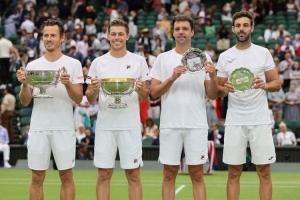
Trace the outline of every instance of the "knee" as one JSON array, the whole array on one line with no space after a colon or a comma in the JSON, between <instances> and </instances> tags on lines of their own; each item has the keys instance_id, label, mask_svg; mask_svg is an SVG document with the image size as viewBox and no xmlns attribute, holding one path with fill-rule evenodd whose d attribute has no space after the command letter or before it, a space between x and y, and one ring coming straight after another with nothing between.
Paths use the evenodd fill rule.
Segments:
<instances>
[{"instance_id":1,"label":"knee","mask_svg":"<svg viewBox=\"0 0 300 200\"><path fill-rule=\"evenodd\" d=\"M132 169L128 170L125 170L126 176L128 181L131 182L136 182L134 183L140 182L140 174L139 169Z\"/></svg>"},{"instance_id":2,"label":"knee","mask_svg":"<svg viewBox=\"0 0 300 200\"><path fill-rule=\"evenodd\" d=\"M164 169L164 180L167 181L174 181L176 178L178 170L177 165L176 167L176 171L175 169L167 168Z\"/></svg>"},{"instance_id":3,"label":"knee","mask_svg":"<svg viewBox=\"0 0 300 200\"><path fill-rule=\"evenodd\" d=\"M257 166L257 172L260 179L265 180L270 180L271 176L270 171L270 166L268 165L265 165L261 166Z\"/></svg>"},{"instance_id":4,"label":"knee","mask_svg":"<svg viewBox=\"0 0 300 200\"><path fill-rule=\"evenodd\" d=\"M113 172L113 170L111 169L98 169L98 180L102 182L103 181L110 180L112 176Z\"/></svg>"},{"instance_id":5,"label":"knee","mask_svg":"<svg viewBox=\"0 0 300 200\"><path fill-rule=\"evenodd\" d=\"M45 177L45 172L43 171L34 171L32 174L32 185L42 185Z\"/></svg>"},{"instance_id":6,"label":"knee","mask_svg":"<svg viewBox=\"0 0 300 200\"><path fill-rule=\"evenodd\" d=\"M63 170L59 172L61 181L63 184L67 184L73 182L73 174L71 169L69 170Z\"/></svg>"},{"instance_id":7,"label":"knee","mask_svg":"<svg viewBox=\"0 0 300 200\"><path fill-rule=\"evenodd\" d=\"M228 178L231 179L239 179L241 175L242 171L242 166L230 166L229 169L228 174Z\"/></svg>"},{"instance_id":8,"label":"knee","mask_svg":"<svg viewBox=\"0 0 300 200\"><path fill-rule=\"evenodd\" d=\"M203 174L202 173L199 173L191 175L191 178L193 182L201 183L204 182Z\"/></svg>"}]
</instances>

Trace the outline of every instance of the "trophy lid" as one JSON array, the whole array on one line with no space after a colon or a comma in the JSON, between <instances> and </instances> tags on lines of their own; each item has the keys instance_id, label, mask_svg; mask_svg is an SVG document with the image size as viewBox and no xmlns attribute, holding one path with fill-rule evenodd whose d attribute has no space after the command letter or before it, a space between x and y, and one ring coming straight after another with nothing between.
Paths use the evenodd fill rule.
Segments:
<instances>
[{"instance_id":1,"label":"trophy lid","mask_svg":"<svg viewBox=\"0 0 300 200\"><path fill-rule=\"evenodd\" d=\"M106 78L100 80L103 82L130 82L134 81L134 78L124 78L120 77L122 78Z\"/></svg>"}]
</instances>

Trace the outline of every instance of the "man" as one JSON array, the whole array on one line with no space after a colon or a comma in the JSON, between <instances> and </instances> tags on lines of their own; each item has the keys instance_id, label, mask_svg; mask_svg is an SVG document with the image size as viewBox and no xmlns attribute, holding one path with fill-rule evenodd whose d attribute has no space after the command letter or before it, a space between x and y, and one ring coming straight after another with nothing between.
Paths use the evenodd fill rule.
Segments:
<instances>
[{"instance_id":1,"label":"man","mask_svg":"<svg viewBox=\"0 0 300 200\"><path fill-rule=\"evenodd\" d=\"M61 49L61 44L65 38L63 25L58 21L50 19L43 23L42 27L43 33L43 40L47 51L44 56L27 64L27 70L55 70L64 69L60 76L60 81L56 87L46 89L54 98L44 99L35 98L34 102L30 126L28 144L28 165L32 172L32 178L29 197L30 200L37 200L44 199L43 190L43 182L45 178L46 169L49 167L50 156L52 151L59 173L62 184L61 187L60 200L75 200L75 187L73 179L72 170L75 164L75 155L76 149L75 145L76 141L75 130L73 119L73 113L72 102L80 103L83 97L82 88L83 77L81 64L78 60L71 58L62 54ZM26 72L23 66L17 73L17 78L22 84L19 96L22 104L26 106L30 103L36 90L29 86Z\"/></svg>"},{"instance_id":2,"label":"man","mask_svg":"<svg viewBox=\"0 0 300 200\"><path fill-rule=\"evenodd\" d=\"M8 133L6 128L1 125L2 123L1 118L1 114L0 117L0 151L3 151L4 167L5 168L11 168L11 166L8 161L9 161L10 155L10 149L9 144L8 146L10 140L9 139Z\"/></svg>"},{"instance_id":3,"label":"man","mask_svg":"<svg viewBox=\"0 0 300 200\"><path fill-rule=\"evenodd\" d=\"M14 95L11 94L11 88L7 86L5 90L4 91L4 97L2 101L1 107L2 125L7 129L9 134L9 139L11 143L14 139L14 134L13 121L13 117L16 103L16 99Z\"/></svg>"},{"instance_id":4,"label":"man","mask_svg":"<svg viewBox=\"0 0 300 200\"><path fill-rule=\"evenodd\" d=\"M11 53L15 54L16 57L19 57L19 54L16 48L15 49L11 41L7 40L0 31L0 85L4 84L5 85L9 83L10 82L9 73L9 69L11 64L10 59Z\"/></svg>"},{"instance_id":5,"label":"man","mask_svg":"<svg viewBox=\"0 0 300 200\"><path fill-rule=\"evenodd\" d=\"M223 145L224 143L224 131L220 130L219 129L219 125L215 122L211 124L211 131L208 136L208 140L215 142L213 143L215 144L219 144Z\"/></svg>"},{"instance_id":6,"label":"man","mask_svg":"<svg viewBox=\"0 0 300 200\"><path fill-rule=\"evenodd\" d=\"M275 150L272 137L271 124L266 93L280 90L281 85L271 55L267 49L251 43L251 34L254 28L253 21L253 17L248 11L239 11L233 17L233 23L232 30L236 37L236 45L221 54L217 65L218 75L219 92L221 96L229 95L228 107L225 124L225 133L224 143L223 162L229 165L227 187L227 199L234 200L239 200L240 188L239 180L242 173L243 165L246 161L246 151L248 142L250 143L252 163L256 164L256 170L260 179L260 199L267 200L272 200L272 187L270 169L270 163L274 163L276 159ZM253 85L252 89L245 92L236 92L232 84L228 79L233 71L241 67L248 68L254 75ZM264 82L267 78L268 83Z\"/></svg>"},{"instance_id":7,"label":"man","mask_svg":"<svg viewBox=\"0 0 300 200\"><path fill-rule=\"evenodd\" d=\"M207 60L205 70L194 73L187 73L187 68L181 64L182 55L191 48L191 38L194 34L193 19L187 15L178 15L173 18L172 24L173 30L172 30L175 40L176 48L161 54L156 59L153 67L149 76L152 78L151 83L151 95L154 99L161 96L162 107L160 121L160 151L159 160L164 166L164 174L162 188L162 194L163 200L175 199L175 181L179 166L181 153L183 146L185 150L186 162L192 182L194 199L198 199L202 200L206 199L206 191L203 176L203 165L208 159L207 141L208 129L206 114L205 95L212 99L216 97L217 93L211 90L218 85L215 80L215 69L208 55L206 55Z\"/></svg>"},{"instance_id":8,"label":"man","mask_svg":"<svg viewBox=\"0 0 300 200\"><path fill-rule=\"evenodd\" d=\"M97 118L95 138L95 142L94 165L98 168L97 195L97 200L106 200L110 199L110 181L115 163L115 159L118 147L121 163L121 168L125 169L125 173L129 184L129 199L134 200L142 200L142 187L140 179L140 168L143 164L142 159L142 141L139 110L139 99L147 99L149 94L148 85L148 67L144 58L140 56L127 51L126 46L126 41L130 38L128 25L123 20L113 20L108 27L108 39L111 45L110 51L102 56L95 59L92 63L89 72L87 82L89 84L86 95L89 102L94 102L99 97L99 110ZM129 96L122 97L122 100L128 104L128 108L116 109L107 108L114 98L104 95L100 90L101 84L98 79L118 77L139 78L135 84L135 91Z\"/></svg>"}]
</instances>

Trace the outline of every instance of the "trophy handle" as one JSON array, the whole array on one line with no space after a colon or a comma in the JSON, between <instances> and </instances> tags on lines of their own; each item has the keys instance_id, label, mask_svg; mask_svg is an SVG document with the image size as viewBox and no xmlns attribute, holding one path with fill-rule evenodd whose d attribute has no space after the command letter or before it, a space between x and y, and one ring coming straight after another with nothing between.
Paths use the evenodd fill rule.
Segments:
<instances>
[{"instance_id":1,"label":"trophy handle","mask_svg":"<svg viewBox=\"0 0 300 200\"><path fill-rule=\"evenodd\" d=\"M54 85L55 85L55 89L57 86L57 85L60 81L60 75L64 73L67 73L67 71L65 67L60 68L62 69L58 69L57 79Z\"/></svg>"}]
</instances>

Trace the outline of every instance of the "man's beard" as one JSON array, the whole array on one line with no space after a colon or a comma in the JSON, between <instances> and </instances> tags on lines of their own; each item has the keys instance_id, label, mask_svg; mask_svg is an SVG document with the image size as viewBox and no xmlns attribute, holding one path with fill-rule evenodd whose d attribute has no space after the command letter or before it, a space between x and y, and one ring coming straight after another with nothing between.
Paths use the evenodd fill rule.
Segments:
<instances>
[{"instance_id":1,"label":"man's beard","mask_svg":"<svg viewBox=\"0 0 300 200\"><path fill-rule=\"evenodd\" d=\"M244 43L248 42L250 38L250 33L249 35L245 35L245 38L244 36L241 40L237 34L236 33L236 38L239 42Z\"/></svg>"}]
</instances>

